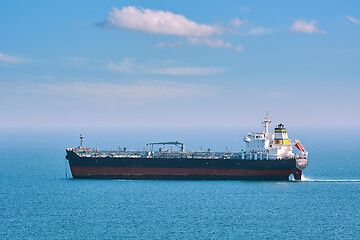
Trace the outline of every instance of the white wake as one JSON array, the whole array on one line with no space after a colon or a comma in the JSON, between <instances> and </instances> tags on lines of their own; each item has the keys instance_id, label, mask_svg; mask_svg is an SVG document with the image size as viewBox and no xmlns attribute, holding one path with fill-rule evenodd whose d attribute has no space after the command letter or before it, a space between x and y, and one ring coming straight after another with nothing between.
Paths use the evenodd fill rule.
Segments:
<instances>
[{"instance_id":1,"label":"white wake","mask_svg":"<svg viewBox=\"0 0 360 240\"><path fill-rule=\"evenodd\" d=\"M360 179L314 179L308 178L303 175L302 176L301 182L360 182ZM293 177L293 175L291 175L291 179L289 180L296 181Z\"/></svg>"}]
</instances>

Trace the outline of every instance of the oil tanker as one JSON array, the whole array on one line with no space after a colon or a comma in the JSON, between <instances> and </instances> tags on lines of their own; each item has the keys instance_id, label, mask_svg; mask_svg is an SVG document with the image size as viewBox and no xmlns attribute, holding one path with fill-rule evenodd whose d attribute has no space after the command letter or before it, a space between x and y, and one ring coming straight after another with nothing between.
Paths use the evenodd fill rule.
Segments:
<instances>
[{"instance_id":1,"label":"oil tanker","mask_svg":"<svg viewBox=\"0 0 360 240\"><path fill-rule=\"evenodd\" d=\"M146 151L130 151L125 148L114 151L101 151L83 146L83 136L80 134L80 146L76 148L67 148L66 152L73 178L82 179L146 179L169 180L273 180L282 181L289 180L289 176L293 175L295 180L301 180L302 172L308 165L308 153L298 139L293 142L288 137L287 131L283 124L277 124L274 133L269 133L269 117L267 113L262 121L263 132L249 133L243 138L246 148L239 152L217 152L205 151L187 152L183 143L177 141L171 142L155 142L146 144ZM178 146L178 151L166 149L168 145ZM293 146L298 149L297 153L293 153ZM163 148L154 149L158 144Z\"/></svg>"}]
</instances>

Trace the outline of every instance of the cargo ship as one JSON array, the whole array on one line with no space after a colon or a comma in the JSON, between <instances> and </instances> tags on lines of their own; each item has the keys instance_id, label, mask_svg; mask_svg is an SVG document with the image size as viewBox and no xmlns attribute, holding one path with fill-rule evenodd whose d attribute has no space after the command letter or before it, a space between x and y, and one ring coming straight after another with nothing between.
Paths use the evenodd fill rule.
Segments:
<instances>
[{"instance_id":1,"label":"cargo ship","mask_svg":"<svg viewBox=\"0 0 360 240\"><path fill-rule=\"evenodd\" d=\"M308 153L299 140L292 141L288 136L287 131L283 124L278 124L273 133L269 133L269 117L267 113L262 121L263 132L248 133L243 139L246 146L245 150L238 152L222 152L200 151L187 152L183 143L177 141L169 142L155 142L146 144L146 149L142 151L129 150L120 148L115 151L101 151L83 146L83 136L80 134L80 146L76 148L66 148L66 159L68 160L73 178L80 179L146 179L169 180L270 180L283 181L288 180L291 174L295 180L301 180L302 172L308 165ZM169 145L179 147L176 151L168 149ZM298 149L297 153L292 152L294 147ZM154 146L162 146L154 151Z\"/></svg>"}]
</instances>

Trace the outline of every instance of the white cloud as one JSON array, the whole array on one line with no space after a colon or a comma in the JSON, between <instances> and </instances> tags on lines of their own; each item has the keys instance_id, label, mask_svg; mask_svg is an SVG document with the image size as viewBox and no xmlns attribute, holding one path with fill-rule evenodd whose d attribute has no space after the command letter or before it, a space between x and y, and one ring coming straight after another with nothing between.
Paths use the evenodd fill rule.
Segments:
<instances>
[{"instance_id":1,"label":"white cloud","mask_svg":"<svg viewBox=\"0 0 360 240\"><path fill-rule=\"evenodd\" d=\"M15 64L23 63L27 61L23 58L18 57L10 55L5 54L1 52L0 53L0 62L10 63Z\"/></svg>"},{"instance_id":2,"label":"white cloud","mask_svg":"<svg viewBox=\"0 0 360 240\"><path fill-rule=\"evenodd\" d=\"M108 68L109 70L123 73L127 74L131 74L140 73L140 71L136 71L137 69L135 68L139 68L134 62L131 58L125 58L119 63L110 63L108 64Z\"/></svg>"},{"instance_id":3,"label":"white cloud","mask_svg":"<svg viewBox=\"0 0 360 240\"><path fill-rule=\"evenodd\" d=\"M104 26L113 27L124 28L132 30L160 34L166 34L186 36L207 36L221 33L221 29L217 26L204 24L199 24L186 18L182 15L177 14L167 11L144 9L140 9L130 6L119 9L114 7L112 13L111 11Z\"/></svg>"},{"instance_id":4,"label":"white cloud","mask_svg":"<svg viewBox=\"0 0 360 240\"><path fill-rule=\"evenodd\" d=\"M205 38L195 37L188 37L186 42L184 42L181 40L180 40L176 42L160 42L156 44L157 47L162 48L168 47L169 48L174 48L179 47L187 43L187 44L192 45L204 45L208 46L212 48L231 48L233 47L231 43L229 42L224 41L220 39Z\"/></svg>"},{"instance_id":5,"label":"white cloud","mask_svg":"<svg viewBox=\"0 0 360 240\"><path fill-rule=\"evenodd\" d=\"M144 74L167 75L177 75L175 76L184 75L192 75L196 76L205 75L212 75L221 73L227 70L222 68L208 67L175 67L161 66L162 64L157 63L157 66L136 64L133 60L129 58L125 58L119 63L108 63L108 69L112 71L119 72L126 74Z\"/></svg>"},{"instance_id":6,"label":"white cloud","mask_svg":"<svg viewBox=\"0 0 360 240\"><path fill-rule=\"evenodd\" d=\"M291 25L291 30L295 32L302 32L307 34L318 33L325 33L324 31L320 30L315 26L317 22L314 20L309 21L311 22L306 22L306 21L299 19L301 20L296 20L292 26Z\"/></svg>"},{"instance_id":7,"label":"white cloud","mask_svg":"<svg viewBox=\"0 0 360 240\"><path fill-rule=\"evenodd\" d=\"M238 51L243 51L243 46L242 45L238 45L235 50Z\"/></svg>"},{"instance_id":8,"label":"white cloud","mask_svg":"<svg viewBox=\"0 0 360 240\"><path fill-rule=\"evenodd\" d=\"M355 18L350 16L346 16L347 19L354 23L358 25L360 25L360 20L359 20Z\"/></svg>"},{"instance_id":9,"label":"white cloud","mask_svg":"<svg viewBox=\"0 0 360 240\"><path fill-rule=\"evenodd\" d=\"M254 27L249 25L250 21L247 19L242 20L242 21L237 18L235 18L229 23L230 27L231 28L226 29L227 31L228 32L232 34L241 36L258 35L271 34L276 32L276 30L272 28L268 28L260 26L258 27ZM247 25L246 27L244 26L240 32L239 27L244 25L246 24Z\"/></svg>"},{"instance_id":10,"label":"white cloud","mask_svg":"<svg viewBox=\"0 0 360 240\"><path fill-rule=\"evenodd\" d=\"M240 6L240 11L245 12L249 12L252 10L249 8L244 6Z\"/></svg>"},{"instance_id":11,"label":"white cloud","mask_svg":"<svg viewBox=\"0 0 360 240\"><path fill-rule=\"evenodd\" d=\"M67 83L42 84L38 84L26 87L21 90L25 93L33 92L32 93L43 95L60 96L64 95L70 97L74 97L74 96L88 99L95 102L101 102L107 104L109 100L113 102L109 104L118 104L121 99L139 100L141 101L148 100L163 99L187 97L198 98L215 95L215 91L214 89L204 85L157 81L152 81L151 83L145 82L138 82L134 84L95 83L71 82L71 89Z\"/></svg>"},{"instance_id":12,"label":"white cloud","mask_svg":"<svg viewBox=\"0 0 360 240\"><path fill-rule=\"evenodd\" d=\"M160 42L156 44L156 47L163 48L174 48L179 47L183 45L183 41L181 40L180 40L176 42Z\"/></svg>"},{"instance_id":13,"label":"white cloud","mask_svg":"<svg viewBox=\"0 0 360 240\"><path fill-rule=\"evenodd\" d=\"M211 67L198 68L190 67L176 67L174 68L164 68L154 69L150 71L150 72L154 74L169 75L199 75L197 76L204 75L212 75L222 73L227 70L226 69Z\"/></svg>"},{"instance_id":14,"label":"white cloud","mask_svg":"<svg viewBox=\"0 0 360 240\"><path fill-rule=\"evenodd\" d=\"M246 34L249 35L260 35L272 33L275 32L271 29L270 29L262 27L257 27L252 29Z\"/></svg>"},{"instance_id":15,"label":"white cloud","mask_svg":"<svg viewBox=\"0 0 360 240\"><path fill-rule=\"evenodd\" d=\"M248 20L244 20L242 21L238 19L240 18L237 18L233 19L230 23L230 25L237 27L238 27L245 24L247 21Z\"/></svg>"},{"instance_id":16,"label":"white cloud","mask_svg":"<svg viewBox=\"0 0 360 240\"><path fill-rule=\"evenodd\" d=\"M209 46L213 48L232 48L232 44L228 42L226 42L220 39L201 38L194 37L188 37L188 43L192 45L205 45Z\"/></svg>"}]
</instances>

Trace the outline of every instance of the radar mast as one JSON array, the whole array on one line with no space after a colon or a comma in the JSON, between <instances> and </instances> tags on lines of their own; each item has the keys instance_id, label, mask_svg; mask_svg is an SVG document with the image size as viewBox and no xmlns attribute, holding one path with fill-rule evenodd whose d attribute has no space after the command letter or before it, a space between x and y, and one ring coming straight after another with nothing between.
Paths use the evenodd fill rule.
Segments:
<instances>
[{"instance_id":1,"label":"radar mast","mask_svg":"<svg viewBox=\"0 0 360 240\"><path fill-rule=\"evenodd\" d=\"M271 121L269 119L269 113L270 112L266 111L266 115L264 117L262 121L262 125L264 129L264 133L267 135L269 133L268 128L269 123L271 123Z\"/></svg>"}]
</instances>

